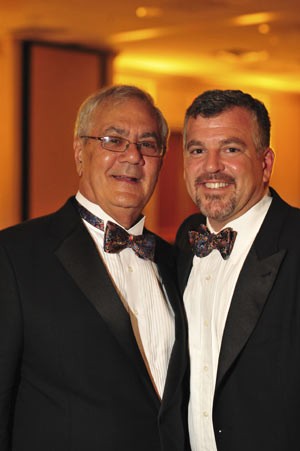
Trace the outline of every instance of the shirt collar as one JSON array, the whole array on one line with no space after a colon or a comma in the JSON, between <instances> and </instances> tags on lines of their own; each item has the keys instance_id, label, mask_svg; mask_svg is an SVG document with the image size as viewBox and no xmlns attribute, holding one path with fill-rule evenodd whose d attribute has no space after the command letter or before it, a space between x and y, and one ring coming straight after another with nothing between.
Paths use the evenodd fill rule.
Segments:
<instances>
[{"instance_id":1,"label":"shirt collar","mask_svg":"<svg viewBox=\"0 0 300 451\"><path fill-rule=\"evenodd\" d=\"M130 229L126 229L120 224L106 213L99 205L94 203L90 201L78 191L75 197L77 201L93 214L104 221L104 227L106 226L106 222L109 221L113 222L117 224L121 227L125 229L129 233L133 235L139 235L143 233L144 226L145 220L145 215L134 225Z\"/></svg>"},{"instance_id":2,"label":"shirt collar","mask_svg":"<svg viewBox=\"0 0 300 451\"><path fill-rule=\"evenodd\" d=\"M245 249L249 247L253 242L256 236L267 213L272 201L272 197L268 194L252 207L245 213L239 217L231 221L224 226L223 229L229 227L230 227L237 232L236 240L232 252L232 256L237 256L243 253ZM213 233L214 231L210 224L207 218L207 226Z\"/></svg>"}]
</instances>

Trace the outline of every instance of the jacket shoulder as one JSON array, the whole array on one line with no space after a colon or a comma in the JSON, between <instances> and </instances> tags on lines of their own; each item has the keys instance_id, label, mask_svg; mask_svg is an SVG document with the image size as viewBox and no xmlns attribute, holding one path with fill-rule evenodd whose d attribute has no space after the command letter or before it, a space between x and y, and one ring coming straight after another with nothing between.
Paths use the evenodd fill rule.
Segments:
<instances>
[{"instance_id":1,"label":"jacket shoulder","mask_svg":"<svg viewBox=\"0 0 300 451\"><path fill-rule=\"evenodd\" d=\"M14 247L20 246L45 239L45 235L50 234L56 234L56 229L60 231L69 228L73 217L73 222L78 215L73 205L73 198L70 198L60 209L49 214L32 219L27 220L18 224L11 226L0 231L0 244L5 245L11 245Z\"/></svg>"},{"instance_id":2,"label":"jacket shoulder","mask_svg":"<svg viewBox=\"0 0 300 451\"><path fill-rule=\"evenodd\" d=\"M178 248L181 250L190 249L190 247L188 239L188 231L192 230L196 230L198 229L200 224L205 224L206 220L204 216L199 213L194 213L196 214L191 215L185 219L179 227L176 236L175 244L177 249Z\"/></svg>"},{"instance_id":3,"label":"jacket shoulder","mask_svg":"<svg viewBox=\"0 0 300 451\"><path fill-rule=\"evenodd\" d=\"M173 245L155 233L146 229L146 231L155 237L155 263L161 263L163 262L170 265L174 259L175 257L174 249L174 245Z\"/></svg>"}]
</instances>

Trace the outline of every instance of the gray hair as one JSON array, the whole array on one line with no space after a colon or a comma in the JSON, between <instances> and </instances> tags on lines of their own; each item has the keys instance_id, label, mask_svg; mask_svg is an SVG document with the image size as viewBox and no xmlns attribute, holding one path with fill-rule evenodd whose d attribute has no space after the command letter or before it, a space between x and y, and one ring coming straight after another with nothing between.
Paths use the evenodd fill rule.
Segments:
<instances>
[{"instance_id":1,"label":"gray hair","mask_svg":"<svg viewBox=\"0 0 300 451\"><path fill-rule=\"evenodd\" d=\"M166 150L169 133L169 128L166 120L162 112L157 108L151 95L136 86L126 85L116 85L107 87L96 92L89 96L81 105L78 111L74 131L74 137L78 137L87 134L92 115L95 109L108 100L117 101L133 98L139 99L147 105L157 121L159 133L158 140L159 138L159 145L161 145L165 154Z\"/></svg>"}]
</instances>

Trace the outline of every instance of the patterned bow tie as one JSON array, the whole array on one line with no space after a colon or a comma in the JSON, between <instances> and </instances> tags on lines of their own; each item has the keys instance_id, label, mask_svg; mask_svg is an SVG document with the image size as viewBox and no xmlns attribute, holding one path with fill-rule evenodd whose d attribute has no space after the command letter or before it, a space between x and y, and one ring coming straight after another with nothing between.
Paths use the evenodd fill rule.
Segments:
<instances>
[{"instance_id":1,"label":"patterned bow tie","mask_svg":"<svg viewBox=\"0 0 300 451\"><path fill-rule=\"evenodd\" d=\"M154 260L155 242L155 238L152 234L137 235L137 236L129 234L127 231L116 224L112 222L108 221L106 227L104 237L104 248L105 252L112 253L116 253L127 247L132 249L140 258L145 259Z\"/></svg>"},{"instance_id":2,"label":"patterned bow tie","mask_svg":"<svg viewBox=\"0 0 300 451\"><path fill-rule=\"evenodd\" d=\"M232 228L226 228L217 234L210 233L208 229L205 225L201 224L198 231L189 231L189 241L191 245L193 253L200 258L209 255L215 248L219 251L223 259L228 259L233 248L234 243L238 232L233 231Z\"/></svg>"},{"instance_id":3,"label":"patterned bow tie","mask_svg":"<svg viewBox=\"0 0 300 451\"><path fill-rule=\"evenodd\" d=\"M104 231L104 221L93 214L83 206L75 199L76 205L77 208L82 219L86 220L88 222L95 227L102 231Z\"/></svg>"},{"instance_id":4,"label":"patterned bow tie","mask_svg":"<svg viewBox=\"0 0 300 451\"><path fill-rule=\"evenodd\" d=\"M137 235L137 236L129 234L125 229L110 221L108 221L106 225L104 236L104 251L108 253L116 253L126 248L131 248L140 258L145 259L154 260L155 246L155 237L148 233L141 235ZM78 211L83 219L102 231L104 231L104 221L96 216L76 201Z\"/></svg>"}]
</instances>

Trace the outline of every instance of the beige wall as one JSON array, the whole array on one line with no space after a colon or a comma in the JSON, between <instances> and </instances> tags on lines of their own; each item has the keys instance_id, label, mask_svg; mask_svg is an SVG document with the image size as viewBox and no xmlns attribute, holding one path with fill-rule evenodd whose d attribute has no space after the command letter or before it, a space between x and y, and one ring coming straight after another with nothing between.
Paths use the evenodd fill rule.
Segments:
<instances>
[{"instance_id":1,"label":"beige wall","mask_svg":"<svg viewBox=\"0 0 300 451\"><path fill-rule=\"evenodd\" d=\"M30 137L28 194L28 217L34 217L48 213L62 205L68 197L76 192L78 183L73 154L73 132L75 117L79 106L83 99L105 83L111 72L111 55L107 52L93 51L63 46L34 45L30 53L30 72L28 103L28 117L22 119L22 46L20 42L8 36L0 40L0 123L1 161L0 194L0 229L19 222L22 217L21 210L22 192L22 126L26 126Z\"/></svg>"},{"instance_id":2,"label":"beige wall","mask_svg":"<svg viewBox=\"0 0 300 451\"><path fill-rule=\"evenodd\" d=\"M184 113L187 107L195 97L204 90L214 88L239 88L249 92L264 101L270 112L272 123L272 146L276 153L276 160L272 183L273 187L289 202L294 205L300 207L300 105L300 94L286 93L237 86L213 86L206 82L189 78L156 76L152 74L119 72L115 71L113 81L117 83L126 83L135 84L149 91L153 96L169 121L171 129L177 132L181 130ZM21 163L20 134L20 100L21 96L20 79L21 66L19 44L8 36L0 40L0 136L2 158L0 184L0 229L20 221L20 185ZM181 149L175 149L176 155L179 167L174 176L167 171L169 177L173 179L168 181L164 177L164 183L157 189L149 206L146 211L148 218L148 226L159 232L161 228L159 221L160 209L163 208L160 201L162 191L178 184L181 191L170 199L174 213L184 205L182 211L184 215L193 208L187 199L184 185L182 184L181 155ZM174 222L178 222L181 218L178 214L174 216ZM163 233L169 238L173 232L169 230ZM71 142L67 151L71 152ZM174 230L179 225L175 223Z\"/></svg>"},{"instance_id":3,"label":"beige wall","mask_svg":"<svg viewBox=\"0 0 300 451\"><path fill-rule=\"evenodd\" d=\"M20 62L20 54L18 45L8 36L0 41L0 134L1 156L0 195L0 228L8 226L20 220L20 178L21 172L20 135L20 73L21 69Z\"/></svg>"},{"instance_id":4,"label":"beige wall","mask_svg":"<svg viewBox=\"0 0 300 451\"><path fill-rule=\"evenodd\" d=\"M276 155L274 172L273 170L272 184L279 192L281 196L293 205L300 207L300 94L284 94L276 93L270 97L270 110L272 125L272 145Z\"/></svg>"}]
</instances>

